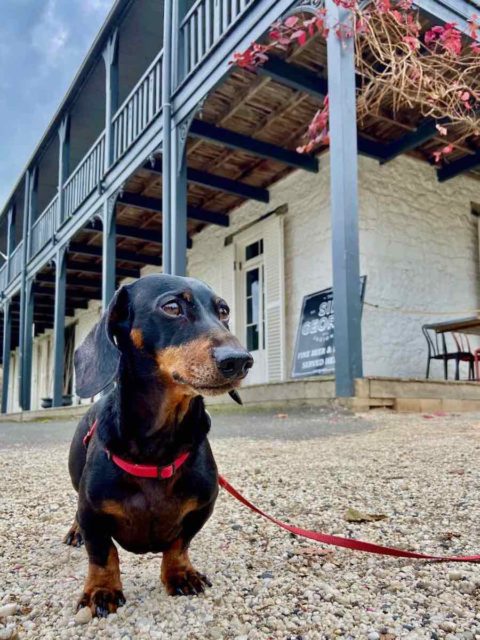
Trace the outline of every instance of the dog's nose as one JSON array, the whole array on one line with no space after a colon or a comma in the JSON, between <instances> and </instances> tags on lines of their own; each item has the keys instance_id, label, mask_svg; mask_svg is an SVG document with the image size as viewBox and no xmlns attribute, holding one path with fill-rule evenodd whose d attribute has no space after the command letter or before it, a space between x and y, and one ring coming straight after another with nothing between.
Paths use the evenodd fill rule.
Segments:
<instances>
[{"instance_id":1,"label":"dog's nose","mask_svg":"<svg viewBox=\"0 0 480 640\"><path fill-rule=\"evenodd\" d=\"M229 347L217 347L214 351L214 358L218 368L225 378L236 378L244 376L253 365L253 359L249 352L243 350L239 351Z\"/></svg>"}]
</instances>

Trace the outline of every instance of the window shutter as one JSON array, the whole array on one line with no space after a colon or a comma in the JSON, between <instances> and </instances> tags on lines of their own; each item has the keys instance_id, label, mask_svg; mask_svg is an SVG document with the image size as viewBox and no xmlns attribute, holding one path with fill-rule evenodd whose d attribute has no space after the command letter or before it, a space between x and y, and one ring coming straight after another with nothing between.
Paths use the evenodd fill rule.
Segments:
<instances>
[{"instance_id":1,"label":"window shutter","mask_svg":"<svg viewBox=\"0 0 480 640\"><path fill-rule=\"evenodd\" d=\"M236 325L236 300L235 277L235 245L232 243L223 248L221 262L221 273L220 290L216 292L225 299L230 309L230 321L229 325L232 333L235 333Z\"/></svg>"},{"instance_id":2,"label":"window shutter","mask_svg":"<svg viewBox=\"0 0 480 640\"><path fill-rule=\"evenodd\" d=\"M285 377L284 356L285 332L284 267L284 220L282 215L272 215L263 222L264 230L265 298L266 326L266 342L268 382L282 381Z\"/></svg>"}]
</instances>

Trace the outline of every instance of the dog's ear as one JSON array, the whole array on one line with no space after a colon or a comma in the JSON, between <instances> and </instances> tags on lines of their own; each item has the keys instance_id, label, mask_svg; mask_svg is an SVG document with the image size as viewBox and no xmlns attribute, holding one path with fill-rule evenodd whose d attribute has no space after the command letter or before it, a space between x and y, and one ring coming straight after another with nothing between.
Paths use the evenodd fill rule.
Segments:
<instances>
[{"instance_id":1,"label":"dog's ear","mask_svg":"<svg viewBox=\"0 0 480 640\"><path fill-rule=\"evenodd\" d=\"M128 327L131 323L129 297L126 286L122 286L115 294L99 322L95 325L75 353L74 360L76 383L76 394L83 398L90 398L99 393L115 380L119 372L122 353L118 345L120 336Z\"/></svg>"}]
</instances>

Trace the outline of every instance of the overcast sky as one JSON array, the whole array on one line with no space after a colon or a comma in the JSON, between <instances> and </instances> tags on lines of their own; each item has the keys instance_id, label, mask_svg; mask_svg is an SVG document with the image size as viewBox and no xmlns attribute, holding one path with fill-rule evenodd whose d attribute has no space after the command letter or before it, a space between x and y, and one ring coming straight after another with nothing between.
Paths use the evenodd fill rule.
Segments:
<instances>
[{"instance_id":1,"label":"overcast sky","mask_svg":"<svg viewBox=\"0 0 480 640\"><path fill-rule=\"evenodd\" d=\"M0 208L2 208L27 161L54 114L84 57L94 39L114 0L0 0L1 17L0 28Z\"/></svg>"}]
</instances>

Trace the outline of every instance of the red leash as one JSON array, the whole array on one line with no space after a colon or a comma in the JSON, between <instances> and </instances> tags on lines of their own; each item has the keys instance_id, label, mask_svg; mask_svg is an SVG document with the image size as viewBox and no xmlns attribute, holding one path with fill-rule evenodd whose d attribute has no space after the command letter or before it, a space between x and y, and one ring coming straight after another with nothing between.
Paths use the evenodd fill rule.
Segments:
<instances>
[{"instance_id":1,"label":"red leash","mask_svg":"<svg viewBox=\"0 0 480 640\"><path fill-rule=\"evenodd\" d=\"M285 523L264 512L254 505L238 492L223 476L219 476L219 484L229 493L240 502L256 513L262 516L288 532L300 536L325 544L371 553L413 559L420 559L441 562L480 562L480 555L470 556L439 556L417 553L379 545L354 539L331 535L304 529Z\"/></svg>"}]
</instances>

